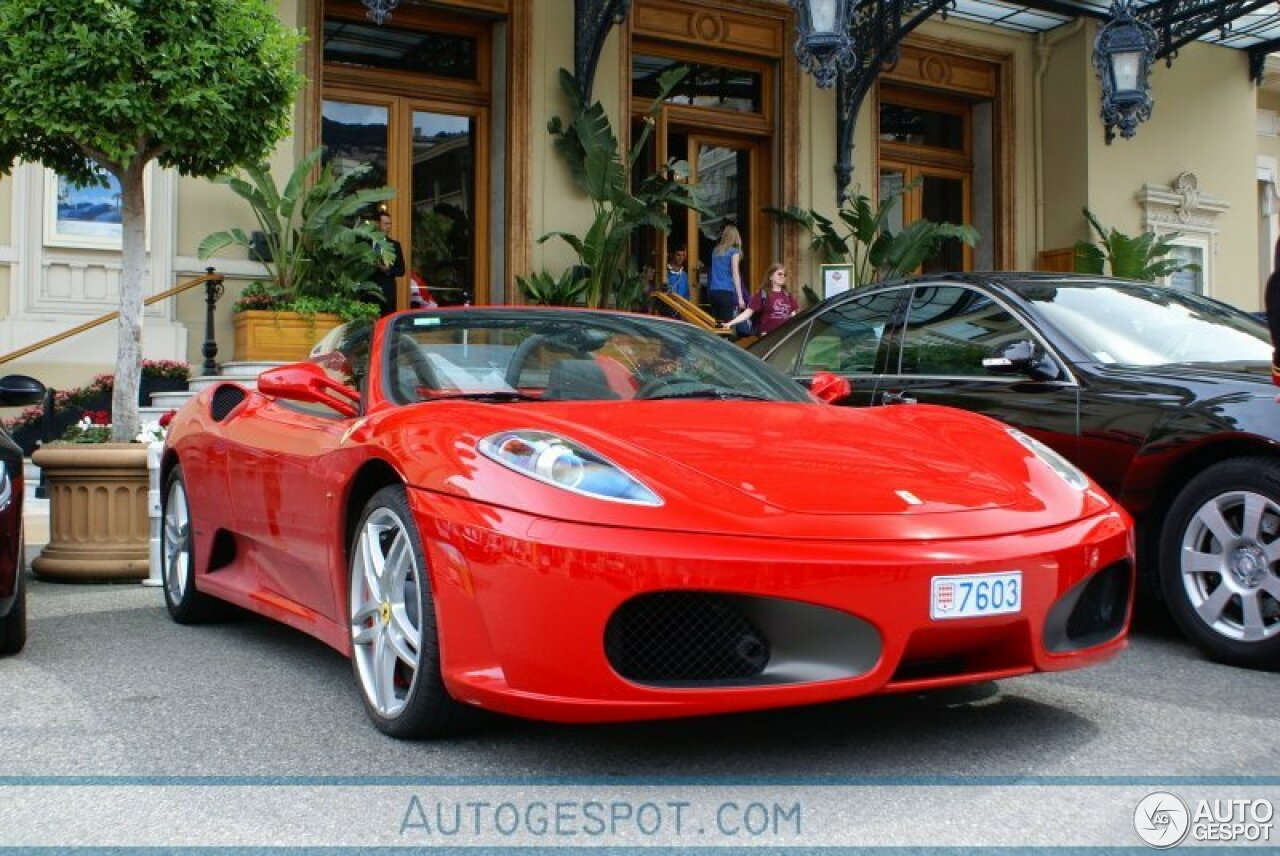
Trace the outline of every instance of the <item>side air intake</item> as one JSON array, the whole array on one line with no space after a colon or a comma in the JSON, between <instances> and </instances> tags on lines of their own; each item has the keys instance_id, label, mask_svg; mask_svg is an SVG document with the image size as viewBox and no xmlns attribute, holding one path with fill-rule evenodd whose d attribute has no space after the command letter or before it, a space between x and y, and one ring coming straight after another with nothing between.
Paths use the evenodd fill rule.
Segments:
<instances>
[{"instance_id":1,"label":"side air intake","mask_svg":"<svg viewBox=\"0 0 1280 856\"><path fill-rule=\"evenodd\" d=\"M227 383L219 386L213 391L210 407L210 415L217 422L223 421L247 396L245 389L239 385Z\"/></svg>"}]
</instances>

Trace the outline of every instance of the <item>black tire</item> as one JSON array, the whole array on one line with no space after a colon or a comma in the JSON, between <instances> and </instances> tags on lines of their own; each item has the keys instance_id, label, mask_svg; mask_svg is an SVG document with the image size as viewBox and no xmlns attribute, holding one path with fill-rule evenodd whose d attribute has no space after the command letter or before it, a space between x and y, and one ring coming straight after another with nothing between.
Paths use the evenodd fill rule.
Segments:
<instances>
[{"instance_id":1,"label":"black tire","mask_svg":"<svg viewBox=\"0 0 1280 856\"><path fill-rule=\"evenodd\" d=\"M1175 499L1163 524L1160 541L1159 575L1162 593L1173 619L1187 636L1211 658L1231 665L1263 669L1280 669L1280 463L1268 458L1240 458L1216 464L1189 482Z\"/></svg>"},{"instance_id":2,"label":"black tire","mask_svg":"<svg viewBox=\"0 0 1280 856\"><path fill-rule=\"evenodd\" d=\"M8 615L0 618L0 657L19 653L25 645L27 637L26 583L26 572L23 542L19 541L15 584L16 588L15 598Z\"/></svg>"},{"instance_id":3,"label":"black tire","mask_svg":"<svg viewBox=\"0 0 1280 856\"><path fill-rule=\"evenodd\" d=\"M352 643L352 669L367 714L378 729L389 736L405 739L425 738L457 733L475 724L481 711L452 698L443 683L433 596L421 539L402 485L383 487L366 503L352 541L348 571L348 614ZM379 565L385 573L376 575Z\"/></svg>"},{"instance_id":4,"label":"black tire","mask_svg":"<svg viewBox=\"0 0 1280 856\"><path fill-rule=\"evenodd\" d=\"M166 606L172 619L179 624L197 624L215 619L222 613L219 601L199 592L196 586L195 559L191 536L190 511L181 465L173 467L166 480L163 496L161 533L161 577Z\"/></svg>"}]
</instances>

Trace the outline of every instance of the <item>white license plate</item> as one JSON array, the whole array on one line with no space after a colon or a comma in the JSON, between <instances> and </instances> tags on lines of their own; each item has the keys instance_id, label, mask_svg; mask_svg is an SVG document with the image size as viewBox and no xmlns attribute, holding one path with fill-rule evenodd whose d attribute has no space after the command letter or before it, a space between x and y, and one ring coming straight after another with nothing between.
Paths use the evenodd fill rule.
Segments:
<instances>
[{"instance_id":1,"label":"white license plate","mask_svg":"<svg viewBox=\"0 0 1280 856\"><path fill-rule=\"evenodd\" d=\"M946 576L932 578L930 613L933 620L941 620L1015 613L1020 612L1022 597L1022 577L1020 571L1002 573Z\"/></svg>"}]
</instances>

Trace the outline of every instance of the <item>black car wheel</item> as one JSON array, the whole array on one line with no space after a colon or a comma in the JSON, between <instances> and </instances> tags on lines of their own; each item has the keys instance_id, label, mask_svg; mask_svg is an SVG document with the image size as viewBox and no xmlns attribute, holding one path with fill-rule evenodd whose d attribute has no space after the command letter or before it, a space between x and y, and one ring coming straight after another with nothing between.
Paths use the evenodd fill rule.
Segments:
<instances>
[{"instance_id":1,"label":"black car wheel","mask_svg":"<svg viewBox=\"0 0 1280 856\"><path fill-rule=\"evenodd\" d=\"M16 591L14 601L8 614L0 618L0 655L11 655L20 652L25 644L27 635L26 593L24 548L20 540L16 572Z\"/></svg>"},{"instance_id":2,"label":"black car wheel","mask_svg":"<svg viewBox=\"0 0 1280 856\"><path fill-rule=\"evenodd\" d=\"M1266 458L1244 458L1216 464L1189 482L1176 499L1162 528L1160 559L1161 587L1170 611L1183 632L1215 660L1239 666L1274 669L1280 667L1280 464Z\"/></svg>"},{"instance_id":3,"label":"black car wheel","mask_svg":"<svg viewBox=\"0 0 1280 856\"><path fill-rule=\"evenodd\" d=\"M423 546L402 486L397 485L381 488L366 504L352 546L349 570L349 609L353 669L366 711L381 732L397 738L423 738L456 732L470 723L477 710L452 698L443 683L434 605Z\"/></svg>"},{"instance_id":4,"label":"black car wheel","mask_svg":"<svg viewBox=\"0 0 1280 856\"><path fill-rule=\"evenodd\" d=\"M166 605L173 620L182 624L198 623L212 619L218 614L218 602L197 591L195 583L195 560L192 541L190 510L181 466L175 466L167 478L162 512L161 545L162 581Z\"/></svg>"}]
</instances>

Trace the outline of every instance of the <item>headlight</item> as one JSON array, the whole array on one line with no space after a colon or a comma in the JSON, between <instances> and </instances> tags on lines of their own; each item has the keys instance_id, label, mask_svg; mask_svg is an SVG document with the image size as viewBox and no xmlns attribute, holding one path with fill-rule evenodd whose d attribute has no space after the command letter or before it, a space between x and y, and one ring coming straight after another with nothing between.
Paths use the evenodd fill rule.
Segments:
<instances>
[{"instance_id":1,"label":"headlight","mask_svg":"<svg viewBox=\"0 0 1280 856\"><path fill-rule=\"evenodd\" d=\"M1082 471L1058 453L1043 443L1017 429L1007 428L1008 433L1016 440L1032 452L1070 486L1079 490L1085 490L1088 485L1088 479Z\"/></svg>"},{"instance_id":2,"label":"headlight","mask_svg":"<svg viewBox=\"0 0 1280 856\"><path fill-rule=\"evenodd\" d=\"M515 471L551 485L576 493L604 500L643 505L658 506L664 503L659 496L632 476L602 456L571 440L550 433L533 430L514 430L491 435L479 441L478 449L485 456Z\"/></svg>"}]
</instances>

